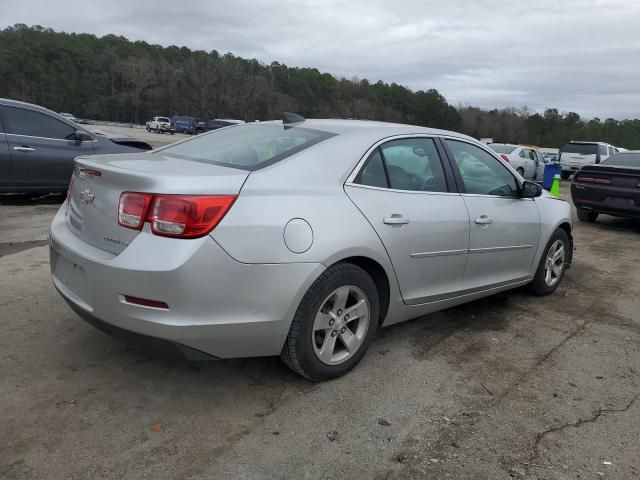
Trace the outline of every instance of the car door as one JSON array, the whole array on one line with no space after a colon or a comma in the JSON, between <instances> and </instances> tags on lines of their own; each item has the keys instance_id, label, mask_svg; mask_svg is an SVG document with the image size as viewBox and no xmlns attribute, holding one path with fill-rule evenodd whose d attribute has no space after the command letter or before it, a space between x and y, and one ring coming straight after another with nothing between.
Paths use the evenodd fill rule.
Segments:
<instances>
[{"instance_id":1,"label":"car door","mask_svg":"<svg viewBox=\"0 0 640 480\"><path fill-rule=\"evenodd\" d=\"M444 150L437 139L426 137L413 137L388 140L373 149L359 171L355 172L345 186L346 192L372 225L387 250L395 271L404 301L409 304L425 303L454 295L461 290L469 240L469 219L464 201L455 189L452 171L448 163L443 163Z\"/></svg>"},{"instance_id":2,"label":"car door","mask_svg":"<svg viewBox=\"0 0 640 480\"><path fill-rule=\"evenodd\" d=\"M540 236L541 220L535 201L530 198L519 197L520 186L514 175L496 158L488 151L479 146L460 139L447 138L444 142L460 187L470 218L469 254L462 285L467 292L522 280L530 276Z\"/></svg>"},{"instance_id":3,"label":"car door","mask_svg":"<svg viewBox=\"0 0 640 480\"><path fill-rule=\"evenodd\" d=\"M73 169L73 159L80 155L93 154L95 140L89 135L90 140L79 142L74 138L77 127L56 118L49 114L24 107L2 106L0 110L4 126L11 159L11 183L14 188L37 189L50 188L55 189L66 188Z\"/></svg>"},{"instance_id":4,"label":"car door","mask_svg":"<svg viewBox=\"0 0 640 480\"><path fill-rule=\"evenodd\" d=\"M10 169L11 167L9 150L1 118L0 119L0 189L10 187Z\"/></svg>"}]
</instances>

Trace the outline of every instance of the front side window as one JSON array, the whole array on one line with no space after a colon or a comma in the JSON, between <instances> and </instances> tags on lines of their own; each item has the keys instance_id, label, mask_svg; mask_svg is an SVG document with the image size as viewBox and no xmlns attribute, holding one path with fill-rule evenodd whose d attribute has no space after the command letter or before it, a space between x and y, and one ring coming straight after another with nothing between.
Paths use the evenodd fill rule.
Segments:
<instances>
[{"instance_id":1,"label":"front side window","mask_svg":"<svg viewBox=\"0 0 640 480\"><path fill-rule=\"evenodd\" d=\"M6 133L11 134L38 137L57 139L73 139L75 132L74 128L61 121L46 114L28 109L12 107L2 107L1 111Z\"/></svg>"},{"instance_id":2,"label":"front side window","mask_svg":"<svg viewBox=\"0 0 640 480\"><path fill-rule=\"evenodd\" d=\"M209 133L166 148L157 150L158 155L171 155L181 158L247 170L255 170L274 163L297 153L335 135L329 132L301 127L294 127L272 124L233 125L229 128L214 130Z\"/></svg>"},{"instance_id":3,"label":"front side window","mask_svg":"<svg viewBox=\"0 0 640 480\"><path fill-rule=\"evenodd\" d=\"M474 145L461 141L446 139L445 141L449 148L462 178L466 192L472 194L491 195L513 197L517 196L519 191L517 182L514 177L501 162L482 149Z\"/></svg>"}]
</instances>

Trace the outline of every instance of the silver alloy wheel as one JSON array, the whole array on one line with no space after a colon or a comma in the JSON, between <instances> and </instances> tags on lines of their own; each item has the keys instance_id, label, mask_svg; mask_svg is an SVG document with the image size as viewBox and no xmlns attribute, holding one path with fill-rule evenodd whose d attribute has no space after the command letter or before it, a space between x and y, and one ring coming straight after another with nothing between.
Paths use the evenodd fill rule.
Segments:
<instances>
[{"instance_id":1,"label":"silver alloy wheel","mask_svg":"<svg viewBox=\"0 0 640 480\"><path fill-rule=\"evenodd\" d=\"M564 243L560 240L556 240L549 249L545 262L545 267L544 271L545 275L545 282L547 286L552 287L560 280L565 267L565 250Z\"/></svg>"},{"instance_id":2,"label":"silver alloy wheel","mask_svg":"<svg viewBox=\"0 0 640 480\"><path fill-rule=\"evenodd\" d=\"M314 320L312 332L312 341L315 353L319 360L328 365L337 365L352 357L362 344L368 330L370 318L370 307L368 299L362 290L355 286L350 285L341 287L333 291L323 302Z\"/></svg>"}]
</instances>

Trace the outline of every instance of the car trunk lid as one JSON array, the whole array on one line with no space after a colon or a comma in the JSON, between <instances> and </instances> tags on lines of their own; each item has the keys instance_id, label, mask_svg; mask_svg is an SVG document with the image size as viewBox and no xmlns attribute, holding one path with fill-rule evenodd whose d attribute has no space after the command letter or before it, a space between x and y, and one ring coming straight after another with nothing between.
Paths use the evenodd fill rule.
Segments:
<instances>
[{"instance_id":1,"label":"car trunk lid","mask_svg":"<svg viewBox=\"0 0 640 480\"><path fill-rule=\"evenodd\" d=\"M70 230L84 241L96 247L114 254L120 254L141 232L130 228L123 227L118 224L118 205L121 194L126 191L163 194L204 195L238 195L249 173L248 171L173 157L156 152L150 153L115 155L107 155L77 158L69 193L66 222Z\"/></svg>"}]
</instances>

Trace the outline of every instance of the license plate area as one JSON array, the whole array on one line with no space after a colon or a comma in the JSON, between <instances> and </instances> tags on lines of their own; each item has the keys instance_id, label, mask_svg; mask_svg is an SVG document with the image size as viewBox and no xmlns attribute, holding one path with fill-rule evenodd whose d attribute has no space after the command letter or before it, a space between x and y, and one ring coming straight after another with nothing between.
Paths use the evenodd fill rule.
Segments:
<instances>
[{"instance_id":1,"label":"license plate area","mask_svg":"<svg viewBox=\"0 0 640 480\"><path fill-rule=\"evenodd\" d=\"M635 208L635 203L633 199L624 198L618 197L606 197L605 202L603 202L607 205L618 208Z\"/></svg>"},{"instance_id":2,"label":"license plate area","mask_svg":"<svg viewBox=\"0 0 640 480\"><path fill-rule=\"evenodd\" d=\"M57 285L64 293L74 301L87 310L92 310L88 302L88 293L87 276L83 267L69 260L57 252L54 268L53 275Z\"/></svg>"}]
</instances>

